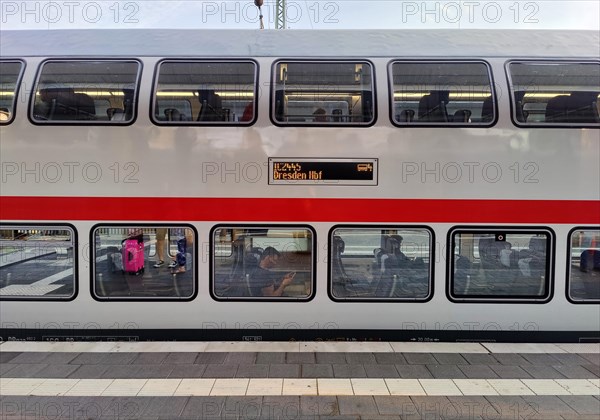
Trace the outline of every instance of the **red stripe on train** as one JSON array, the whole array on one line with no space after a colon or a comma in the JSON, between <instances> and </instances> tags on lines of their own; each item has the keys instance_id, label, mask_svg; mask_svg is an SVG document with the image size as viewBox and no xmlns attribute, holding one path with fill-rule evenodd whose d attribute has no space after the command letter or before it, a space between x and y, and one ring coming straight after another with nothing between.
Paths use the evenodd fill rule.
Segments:
<instances>
[{"instance_id":1,"label":"red stripe on train","mask_svg":"<svg viewBox=\"0 0 600 420\"><path fill-rule=\"evenodd\" d=\"M419 223L445 222L450 223L545 223L600 224L600 200L466 200L444 199L374 199L352 198L196 198L148 197L33 197L5 196L0 198L0 218L4 220L60 221L81 220L104 221L127 220L144 221L205 221L296 222L383 222L400 223L404 222Z\"/></svg>"}]
</instances>

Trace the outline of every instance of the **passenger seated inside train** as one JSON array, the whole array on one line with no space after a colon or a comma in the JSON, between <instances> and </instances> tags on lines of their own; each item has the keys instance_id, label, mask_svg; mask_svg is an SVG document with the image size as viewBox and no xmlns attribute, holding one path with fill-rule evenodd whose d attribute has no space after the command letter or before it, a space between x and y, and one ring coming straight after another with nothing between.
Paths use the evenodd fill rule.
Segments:
<instances>
[{"instance_id":1,"label":"passenger seated inside train","mask_svg":"<svg viewBox=\"0 0 600 420\"><path fill-rule=\"evenodd\" d=\"M292 283L297 273L293 272L282 273L274 270L279 264L281 253L272 247L266 247L262 253L257 267L250 277L250 289L253 296L265 296L269 297L276 296L282 296L286 287Z\"/></svg>"},{"instance_id":2,"label":"passenger seated inside train","mask_svg":"<svg viewBox=\"0 0 600 420\"><path fill-rule=\"evenodd\" d=\"M53 86L47 86L39 89L40 96L34 107L34 114L35 118L45 120L88 120L96 118L94 101L89 95L82 93L76 93L73 88L69 87Z\"/></svg>"},{"instance_id":3,"label":"passenger seated inside train","mask_svg":"<svg viewBox=\"0 0 600 420\"><path fill-rule=\"evenodd\" d=\"M585 92L573 92L568 95L558 95L548 101L545 112L545 122L562 123L596 123L600 122L600 117L598 109L598 92Z\"/></svg>"},{"instance_id":4,"label":"passenger seated inside train","mask_svg":"<svg viewBox=\"0 0 600 420\"><path fill-rule=\"evenodd\" d=\"M200 106L200 110L198 116L197 121L227 121L227 110L223 109L221 97L211 89L202 89L198 90Z\"/></svg>"},{"instance_id":5,"label":"passenger seated inside train","mask_svg":"<svg viewBox=\"0 0 600 420\"><path fill-rule=\"evenodd\" d=\"M432 91L420 99L418 109L418 122L448 122L448 116L446 107L449 101L449 91Z\"/></svg>"}]
</instances>

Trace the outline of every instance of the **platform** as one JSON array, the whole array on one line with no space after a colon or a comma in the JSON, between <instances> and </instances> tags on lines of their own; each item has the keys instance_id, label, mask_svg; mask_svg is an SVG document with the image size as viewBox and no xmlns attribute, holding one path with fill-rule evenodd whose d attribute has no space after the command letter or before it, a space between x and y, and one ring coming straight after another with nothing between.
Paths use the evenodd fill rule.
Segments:
<instances>
[{"instance_id":1,"label":"platform","mask_svg":"<svg viewBox=\"0 0 600 420\"><path fill-rule=\"evenodd\" d=\"M0 419L97 419L245 418L258 419L358 418L365 419L597 419L600 414L600 344L419 343L383 342L207 342L3 342L0 346Z\"/></svg>"}]
</instances>

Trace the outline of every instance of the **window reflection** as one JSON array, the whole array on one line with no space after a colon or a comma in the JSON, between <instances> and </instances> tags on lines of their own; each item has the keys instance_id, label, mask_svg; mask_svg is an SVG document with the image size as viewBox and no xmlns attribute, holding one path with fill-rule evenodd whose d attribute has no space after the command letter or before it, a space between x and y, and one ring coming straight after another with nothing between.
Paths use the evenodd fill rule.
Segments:
<instances>
[{"instance_id":1,"label":"window reflection","mask_svg":"<svg viewBox=\"0 0 600 420\"><path fill-rule=\"evenodd\" d=\"M313 234L309 229L289 227L233 228L215 228L213 236L213 291L217 298L306 299L312 295L313 285Z\"/></svg>"},{"instance_id":2,"label":"window reflection","mask_svg":"<svg viewBox=\"0 0 600 420\"><path fill-rule=\"evenodd\" d=\"M34 298L67 299L74 295L76 278L74 254L76 249L73 230L67 227L35 226L13 226L0 228L0 298Z\"/></svg>"},{"instance_id":3,"label":"window reflection","mask_svg":"<svg viewBox=\"0 0 600 420\"><path fill-rule=\"evenodd\" d=\"M94 230L95 245L94 250L94 293L99 299L148 298L170 298L179 299L190 298L194 295L195 274L194 231L188 226L150 226L102 226Z\"/></svg>"}]
</instances>

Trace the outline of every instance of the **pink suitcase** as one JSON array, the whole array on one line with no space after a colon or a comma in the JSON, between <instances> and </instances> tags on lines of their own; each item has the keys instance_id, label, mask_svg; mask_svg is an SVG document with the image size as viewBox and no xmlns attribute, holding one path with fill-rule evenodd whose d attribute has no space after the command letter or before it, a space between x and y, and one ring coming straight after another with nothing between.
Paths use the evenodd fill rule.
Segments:
<instances>
[{"instance_id":1,"label":"pink suitcase","mask_svg":"<svg viewBox=\"0 0 600 420\"><path fill-rule=\"evenodd\" d=\"M144 243L135 239L128 239L123 242L122 253L123 270L127 273L137 275L144 271Z\"/></svg>"}]
</instances>

